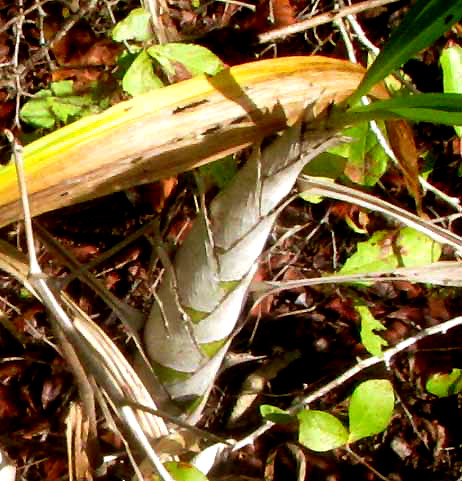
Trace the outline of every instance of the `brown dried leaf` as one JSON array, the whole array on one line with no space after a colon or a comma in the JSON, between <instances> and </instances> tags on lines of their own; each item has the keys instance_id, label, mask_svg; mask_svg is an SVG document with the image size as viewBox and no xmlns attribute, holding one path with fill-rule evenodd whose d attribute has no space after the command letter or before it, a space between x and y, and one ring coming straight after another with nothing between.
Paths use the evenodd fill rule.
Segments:
<instances>
[{"instance_id":1,"label":"brown dried leaf","mask_svg":"<svg viewBox=\"0 0 462 481\"><path fill-rule=\"evenodd\" d=\"M274 27L281 27L294 24L295 22L295 15L294 10L289 0L270 0L272 4L272 10L274 21Z\"/></svg>"},{"instance_id":2,"label":"brown dried leaf","mask_svg":"<svg viewBox=\"0 0 462 481\"><path fill-rule=\"evenodd\" d=\"M421 192L418 178L419 174L418 163L418 155L413 132L411 127L404 119L386 121L386 126L389 140L391 147L398 161L405 180L406 186L410 194L415 200L419 213L421 209Z\"/></svg>"},{"instance_id":3,"label":"brown dried leaf","mask_svg":"<svg viewBox=\"0 0 462 481\"><path fill-rule=\"evenodd\" d=\"M172 193L176 186L178 182L177 176L164 179L154 183L148 184L143 188L143 197L149 200L149 202L155 212L161 212L167 200Z\"/></svg>"}]
</instances>

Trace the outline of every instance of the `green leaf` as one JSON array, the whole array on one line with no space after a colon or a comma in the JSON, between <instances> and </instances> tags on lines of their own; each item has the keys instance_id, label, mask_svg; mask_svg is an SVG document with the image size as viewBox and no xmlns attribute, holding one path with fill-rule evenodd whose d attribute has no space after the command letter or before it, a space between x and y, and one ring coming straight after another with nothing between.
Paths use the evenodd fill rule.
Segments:
<instances>
[{"instance_id":1,"label":"green leaf","mask_svg":"<svg viewBox=\"0 0 462 481\"><path fill-rule=\"evenodd\" d=\"M275 423L282 424L288 424L294 421L294 416L290 415L284 410L275 406L264 404L259 407L261 415L264 419Z\"/></svg>"},{"instance_id":2,"label":"green leaf","mask_svg":"<svg viewBox=\"0 0 462 481\"><path fill-rule=\"evenodd\" d=\"M441 254L442 250L440 245L427 236L409 227L404 227L395 238L393 233L389 231L379 231L374 233L368 241L358 243L357 250L346 262L338 274L348 274L365 273L377 271L391 270L399 266L412 267L429 264L438 260Z\"/></svg>"},{"instance_id":3,"label":"green leaf","mask_svg":"<svg viewBox=\"0 0 462 481\"><path fill-rule=\"evenodd\" d=\"M72 80L62 80L64 81L52 82L50 85L50 89L53 95L59 97L71 96L74 93L73 82Z\"/></svg>"},{"instance_id":4,"label":"green leaf","mask_svg":"<svg viewBox=\"0 0 462 481\"><path fill-rule=\"evenodd\" d=\"M150 26L150 14L142 8L134 8L126 18L116 24L112 32L112 39L117 42L121 42L129 40L133 40L143 42L152 39L153 35Z\"/></svg>"},{"instance_id":5,"label":"green leaf","mask_svg":"<svg viewBox=\"0 0 462 481\"><path fill-rule=\"evenodd\" d=\"M455 45L443 49L440 60L443 73L443 91L446 93L455 93L462 94L462 47ZM457 136L462 137L462 126L454 126Z\"/></svg>"},{"instance_id":6,"label":"green leaf","mask_svg":"<svg viewBox=\"0 0 462 481\"><path fill-rule=\"evenodd\" d=\"M391 421L394 407L394 394L392 384L387 380L376 380L364 381L355 389L351 397L349 407L349 421L350 435L348 440L349 444L365 437L377 434L385 430Z\"/></svg>"},{"instance_id":7,"label":"green leaf","mask_svg":"<svg viewBox=\"0 0 462 481\"><path fill-rule=\"evenodd\" d=\"M335 180L343 174L347 161L347 159L343 152L338 154L333 149L322 153L309 162L303 169L303 173L310 176L329 178Z\"/></svg>"},{"instance_id":8,"label":"green leaf","mask_svg":"<svg viewBox=\"0 0 462 481\"><path fill-rule=\"evenodd\" d=\"M171 43L162 45L156 45L149 48L147 53L157 60L164 70L171 75L175 74L174 62L180 62L189 72L193 76L205 73L209 75L214 75L224 68L222 61L214 54L206 48L195 44Z\"/></svg>"},{"instance_id":9,"label":"green leaf","mask_svg":"<svg viewBox=\"0 0 462 481\"><path fill-rule=\"evenodd\" d=\"M208 481L208 478L197 468L191 464L184 462L167 462L164 466L170 474L171 474L175 481ZM161 479L156 475L152 477L157 481Z\"/></svg>"},{"instance_id":10,"label":"green leaf","mask_svg":"<svg viewBox=\"0 0 462 481\"><path fill-rule=\"evenodd\" d=\"M128 93L133 96L139 95L155 89L163 87L163 83L158 76L154 74L152 62L148 54L143 50L135 59L126 72L122 80L122 88Z\"/></svg>"},{"instance_id":11,"label":"green leaf","mask_svg":"<svg viewBox=\"0 0 462 481\"><path fill-rule=\"evenodd\" d=\"M347 176L354 182L366 186L374 186L380 178L386 172L388 158L382 147L378 142L375 133L371 130L369 122L363 122L346 129L341 134L353 139L352 142L344 143L329 150L330 153L342 156L346 159L346 163L344 171ZM380 125L381 130L384 131L383 125Z\"/></svg>"},{"instance_id":12,"label":"green leaf","mask_svg":"<svg viewBox=\"0 0 462 481\"><path fill-rule=\"evenodd\" d=\"M335 417L328 413L320 411L306 409L298 414L299 424L299 442L311 450L320 452L327 451L346 444L348 440L348 432L344 425Z\"/></svg>"},{"instance_id":13,"label":"green leaf","mask_svg":"<svg viewBox=\"0 0 462 481\"><path fill-rule=\"evenodd\" d=\"M328 151L322 153L309 162L303 169L303 173L310 176L314 176L333 181L343 174L348 159L344 156L335 154ZM302 199L308 202L315 204L322 202L323 198L322 196L310 194L311 193L305 191L299 194Z\"/></svg>"},{"instance_id":14,"label":"green leaf","mask_svg":"<svg viewBox=\"0 0 462 481\"><path fill-rule=\"evenodd\" d=\"M407 95L386 100L374 102L368 105L354 107L344 114L339 116L342 122L349 123L354 123L365 120L380 119L403 118L417 122L426 122L439 123L449 125L462 125L462 95L454 93L429 93L427 94Z\"/></svg>"},{"instance_id":15,"label":"green leaf","mask_svg":"<svg viewBox=\"0 0 462 481\"><path fill-rule=\"evenodd\" d=\"M462 0L418 0L405 17L399 26L393 33L368 71L360 85L351 98L350 105L364 95L377 83L382 80L390 73L399 67L425 47L432 44L462 17Z\"/></svg>"},{"instance_id":16,"label":"green leaf","mask_svg":"<svg viewBox=\"0 0 462 481\"><path fill-rule=\"evenodd\" d=\"M441 398L456 394L462 391L462 369L455 368L449 373L438 373L432 374L429 378L426 383L426 387L427 391Z\"/></svg>"},{"instance_id":17,"label":"green leaf","mask_svg":"<svg viewBox=\"0 0 462 481\"><path fill-rule=\"evenodd\" d=\"M356 309L360 316L361 322L361 328L360 335L362 343L369 353L375 356L382 356L382 346L388 345L387 341L373 331L386 330L385 326L381 322L374 318L368 307L363 305L356 305Z\"/></svg>"},{"instance_id":18,"label":"green leaf","mask_svg":"<svg viewBox=\"0 0 462 481\"><path fill-rule=\"evenodd\" d=\"M100 112L102 110L98 104L97 100L92 94L78 95L73 95L73 81L67 80L58 82L51 83L50 89L43 89L36 94L33 98L25 103L20 111L20 116L21 120L35 127L42 128L53 128L57 122L67 123L87 115Z\"/></svg>"},{"instance_id":19,"label":"green leaf","mask_svg":"<svg viewBox=\"0 0 462 481\"><path fill-rule=\"evenodd\" d=\"M206 179L210 179L219 189L224 189L237 172L237 165L235 157L232 155L230 155L225 157L214 162L203 165L204 166L199 167L199 171L200 175Z\"/></svg>"}]
</instances>

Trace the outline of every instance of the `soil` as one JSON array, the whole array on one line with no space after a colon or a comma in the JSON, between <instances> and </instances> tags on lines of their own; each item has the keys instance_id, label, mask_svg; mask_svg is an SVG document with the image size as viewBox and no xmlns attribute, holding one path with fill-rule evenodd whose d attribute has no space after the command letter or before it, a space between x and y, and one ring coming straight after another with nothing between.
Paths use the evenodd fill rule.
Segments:
<instances>
[{"instance_id":1,"label":"soil","mask_svg":"<svg viewBox=\"0 0 462 481\"><path fill-rule=\"evenodd\" d=\"M353 303L360 300L386 328L382 335L392 346L428 327L458 316L462 311L460 289L392 281L367 286L341 285L296 288L272 295L255 308L251 295L242 313L241 329L231 348L233 354L250 355L250 359L226 370L218 378L199 426L222 437L239 439L260 425L259 404L272 404L284 409L346 371L368 354L360 340L360 320ZM384 364L362 372L309 407L329 411L346 421L347 399L358 382L371 378L390 379L397 397L393 420L383 433L358 441L349 450L341 448L318 454L299 444L296 424L277 425L214 468L208 477L212 480L246 479L331 481L380 479L433 481L459 480L462 472L462 394L437 399L424 388L430 374L462 367L462 327L428 338ZM54 481L68 477L66 422L71 404L80 399L77 385L60 352L45 309L15 279L0 270L0 445L18 467L17 479ZM0 125L24 140L44 134L15 121L16 110L33 94L55 80L72 78L83 92L90 81L99 81L112 86L114 102L123 97L117 83L117 57L122 48L108 39L113 20L118 21L140 5L135 1L0 1ZM230 66L257 59L291 55L321 54L346 59L346 48L337 28L329 23L265 44L259 43L260 35L333 9L333 1L273 0L253 0L248 3L208 2L199 8L189 1L171 0L161 20L172 38L204 44ZM36 221L83 264L94 260L151 220L158 217L165 242L173 247L183 238L195 215L195 184L190 173L180 177L42 215ZM348 219L371 233L381 229L397 228L383 217L333 200L312 205L297 198L281 213L260 263L256 280L294 280L336 272L366 235L352 231ZM152 247L149 236L142 236L105 261L95 264L92 271L112 293L146 314L153 301L150 289L160 268L152 265ZM91 288L75 280L67 283L69 268L41 237L37 244L40 262L45 273L68 292L75 302L102 327L129 357L133 348L123 327ZM460 147L451 128L420 123L412 128L419 152L430 151L435 161L428 181L452 197L461 196ZM120 438L113 433L99 412L98 435L101 456L114 456L103 472L93 465L87 480L128 480L134 474ZM246 375L292 351L297 357L272 377L264 379L265 389L244 417L231 427L228 421ZM460 25L404 68L412 83L421 91L442 91L442 82L438 64L439 52L448 40L460 40ZM402 0L364 11L356 17L368 38L380 48L413 2ZM402 207L416 211L401 174L392 168L371 192ZM422 201L424 214L432 218L453 215L453 209L430 193ZM25 251L24 231L19 223L0 229L0 236ZM357 57L364 64L368 52L354 40ZM462 236L462 221L457 217L449 227ZM282 237L295 226L305 226L292 235ZM449 248L442 253L445 259L455 258ZM10 157L5 140L2 158Z\"/></svg>"}]
</instances>

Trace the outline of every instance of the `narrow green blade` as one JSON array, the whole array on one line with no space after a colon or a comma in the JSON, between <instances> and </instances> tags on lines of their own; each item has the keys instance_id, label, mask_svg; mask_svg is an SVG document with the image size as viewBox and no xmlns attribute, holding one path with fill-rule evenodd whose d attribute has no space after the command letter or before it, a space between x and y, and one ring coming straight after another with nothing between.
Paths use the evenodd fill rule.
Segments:
<instances>
[{"instance_id":1,"label":"narrow green blade","mask_svg":"<svg viewBox=\"0 0 462 481\"><path fill-rule=\"evenodd\" d=\"M462 94L462 47L457 45L453 45L445 48L441 54L440 61L443 73L443 91L446 93L457 93ZM462 137L462 126L454 126L455 131L459 137Z\"/></svg>"},{"instance_id":2,"label":"narrow green blade","mask_svg":"<svg viewBox=\"0 0 462 481\"><path fill-rule=\"evenodd\" d=\"M353 121L368 120L373 118L378 119L403 118L417 122L422 121L452 125L462 125L462 94L452 94L430 93L428 94L420 94L394 98L382 101L378 101L365 106L359 106L349 110L346 115L349 121Z\"/></svg>"},{"instance_id":3,"label":"narrow green blade","mask_svg":"<svg viewBox=\"0 0 462 481\"><path fill-rule=\"evenodd\" d=\"M422 49L431 44L448 30L455 23L462 18L462 0L418 0L414 6L405 17L399 26L393 33L379 55L369 69L363 80L351 99L350 105L364 95L376 84Z\"/></svg>"}]
</instances>

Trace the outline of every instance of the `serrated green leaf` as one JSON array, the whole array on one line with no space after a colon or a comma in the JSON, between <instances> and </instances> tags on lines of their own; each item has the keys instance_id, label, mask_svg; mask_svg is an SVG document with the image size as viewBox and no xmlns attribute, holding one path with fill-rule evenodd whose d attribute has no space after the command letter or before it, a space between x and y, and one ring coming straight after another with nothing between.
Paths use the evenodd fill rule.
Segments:
<instances>
[{"instance_id":1,"label":"serrated green leaf","mask_svg":"<svg viewBox=\"0 0 462 481\"><path fill-rule=\"evenodd\" d=\"M386 330L385 326L381 322L374 318L368 307L363 305L359 305L355 307L360 316L361 322L361 326L360 335L362 343L369 353L375 356L380 356L383 354L382 347L388 345L387 341L377 334L375 331Z\"/></svg>"},{"instance_id":2,"label":"serrated green leaf","mask_svg":"<svg viewBox=\"0 0 462 481\"><path fill-rule=\"evenodd\" d=\"M443 49L440 60L443 73L443 91L446 93L455 93L462 94L462 47L455 45ZM453 126L458 136L462 138L462 126Z\"/></svg>"},{"instance_id":3,"label":"serrated green leaf","mask_svg":"<svg viewBox=\"0 0 462 481\"><path fill-rule=\"evenodd\" d=\"M20 111L20 117L22 121L37 128L51 128L56 124L56 119L47 102L46 99L40 98L33 98L24 104Z\"/></svg>"},{"instance_id":4,"label":"serrated green leaf","mask_svg":"<svg viewBox=\"0 0 462 481\"><path fill-rule=\"evenodd\" d=\"M57 122L67 123L87 115L101 111L96 99L91 94L79 95L73 95L73 81L62 81L50 84L50 89L44 89L40 91L30 100L24 104L20 111L20 116L21 120L35 127L44 128L53 128Z\"/></svg>"},{"instance_id":5,"label":"serrated green leaf","mask_svg":"<svg viewBox=\"0 0 462 481\"><path fill-rule=\"evenodd\" d=\"M148 50L149 55L156 59L165 71L171 75L175 74L174 62L179 62L189 71L192 76L203 74L214 75L224 68L222 61L214 54L206 48L195 44L171 43L167 44L151 46Z\"/></svg>"},{"instance_id":6,"label":"serrated green leaf","mask_svg":"<svg viewBox=\"0 0 462 481\"><path fill-rule=\"evenodd\" d=\"M377 434L385 430L388 426L392 418L394 406L394 392L391 383L387 380L369 380L360 384L354 391L351 397L349 407L349 425L350 433L348 442L351 443L363 438Z\"/></svg>"},{"instance_id":7,"label":"serrated green leaf","mask_svg":"<svg viewBox=\"0 0 462 481\"><path fill-rule=\"evenodd\" d=\"M82 107L84 106L77 101L74 104L73 100L78 100L70 98L63 100L58 100L52 101L50 98L50 109L57 119L65 123L67 123L70 119L77 118L82 112Z\"/></svg>"},{"instance_id":8,"label":"serrated green leaf","mask_svg":"<svg viewBox=\"0 0 462 481\"><path fill-rule=\"evenodd\" d=\"M462 391L462 369L455 368L449 373L438 373L432 374L429 378L426 383L426 387L427 391L441 398L456 394Z\"/></svg>"},{"instance_id":9,"label":"serrated green leaf","mask_svg":"<svg viewBox=\"0 0 462 481\"><path fill-rule=\"evenodd\" d=\"M368 71L357 90L351 98L350 105L354 103L369 91L375 84L384 79L387 75L400 66L426 46L430 45L447 31L462 17L462 0L418 0L413 7L404 18L399 27L395 30Z\"/></svg>"},{"instance_id":10,"label":"serrated green leaf","mask_svg":"<svg viewBox=\"0 0 462 481\"><path fill-rule=\"evenodd\" d=\"M63 81L53 82L50 85L50 89L53 95L59 97L70 96L74 94L73 80L61 80Z\"/></svg>"},{"instance_id":11,"label":"serrated green leaf","mask_svg":"<svg viewBox=\"0 0 462 481\"><path fill-rule=\"evenodd\" d=\"M129 40L133 40L143 42L152 39L153 35L150 26L150 14L142 8L134 8L128 15L128 16L116 24L112 32L112 39L117 42L121 42Z\"/></svg>"},{"instance_id":12,"label":"serrated green leaf","mask_svg":"<svg viewBox=\"0 0 462 481\"><path fill-rule=\"evenodd\" d=\"M391 270L399 266L410 267L429 264L439 259L442 251L441 246L425 235L409 227L404 227L395 238L392 232L388 231L379 231L374 233L368 241L358 243L357 250L346 262L338 274L352 274Z\"/></svg>"},{"instance_id":13,"label":"serrated green leaf","mask_svg":"<svg viewBox=\"0 0 462 481\"><path fill-rule=\"evenodd\" d=\"M265 420L280 424L288 424L294 421L294 416L290 415L284 410L275 406L264 404L259 407L261 415Z\"/></svg>"},{"instance_id":14,"label":"serrated green leaf","mask_svg":"<svg viewBox=\"0 0 462 481\"><path fill-rule=\"evenodd\" d=\"M417 122L426 122L439 123L447 125L462 125L462 94L438 93L408 95L400 97L395 97L387 100L374 102L368 105L354 107L341 117L342 121L348 123L355 123L361 121L375 119L382 119L403 118Z\"/></svg>"},{"instance_id":15,"label":"serrated green leaf","mask_svg":"<svg viewBox=\"0 0 462 481\"><path fill-rule=\"evenodd\" d=\"M348 440L348 432L344 425L335 417L328 413L320 411L306 409L298 414L299 424L299 442L308 448L314 451L321 452L327 451L346 444Z\"/></svg>"},{"instance_id":16,"label":"serrated green leaf","mask_svg":"<svg viewBox=\"0 0 462 481\"><path fill-rule=\"evenodd\" d=\"M133 96L139 95L164 86L162 82L158 76L154 74L152 63L152 61L147 52L143 50L138 55L127 70L122 80L122 88L128 93Z\"/></svg>"}]
</instances>

